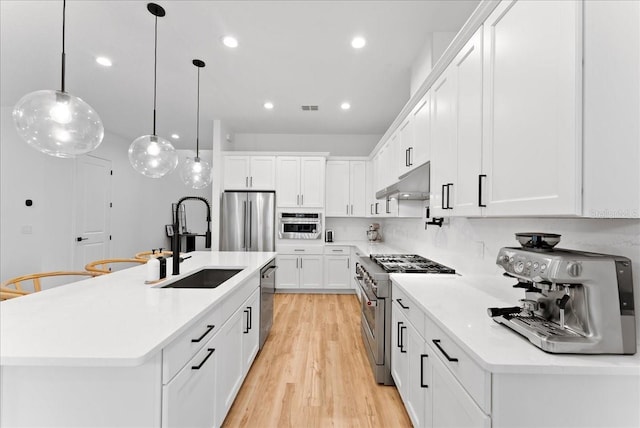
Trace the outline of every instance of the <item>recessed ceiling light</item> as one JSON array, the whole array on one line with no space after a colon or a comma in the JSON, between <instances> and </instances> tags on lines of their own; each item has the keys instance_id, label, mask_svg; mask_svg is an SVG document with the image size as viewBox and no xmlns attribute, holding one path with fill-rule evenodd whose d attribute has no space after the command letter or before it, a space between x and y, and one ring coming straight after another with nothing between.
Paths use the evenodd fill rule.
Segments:
<instances>
[{"instance_id":1,"label":"recessed ceiling light","mask_svg":"<svg viewBox=\"0 0 640 428\"><path fill-rule=\"evenodd\" d=\"M350 103L346 102L343 102L340 107L341 107L341 109L345 110L349 110L351 107Z\"/></svg>"},{"instance_id":2,"label":"recessed ceiling light","mask_svg":"<svg viewBox=\"0 0 640 428\"><path fill-rule=\"evenodd\" d=\"M264 108L270 110L274 108L274 104L272 102L268 101L264 103Z\"/></svg>"},{"instance_id":3,"label":"recessed ceiling light","mask_svg":"<svg viewBox=\"0 0 640 428\"><path fill-rule=\"evenodd\" d=\"M180 139L180 136L179 135L174 133L175 134L171 134L171 138L174 139Z\"/></svg>"},{"instance_id":4,"label":"recessed ceiling light","mask_svg":"<svg viewBox=\"0 0 640 428\"><path fill-rule=\"evenodd\" d=\"M112 62L109 58L100 56L102 57L97 57L96 60L97 63L103 66L108 67L112 66Z\"/></svg>"},{"instance_id":5,"label":"recessed ceiling light","mask_svg":"<svg viewBox=\"0 0 640 428\"><path fill-rule=\"evenodd\" d=\"M225 36L223 39L223 44L228 47L230 48L234 48L238 47L238 41L235 37L231 36Z\"/></svg>"},{"instance_id":6,"label":"recessed ceiling light","mask_svg":"<svg viewBox=\"0 0 640 428\"><path fill-rule=\"evenodd\" d=\"M351 42L352 47L356 49L360 49L364 47L366 44L366 40L362 37L358 36L358 37L353 38Z\"/></svg>"}]
</instances>

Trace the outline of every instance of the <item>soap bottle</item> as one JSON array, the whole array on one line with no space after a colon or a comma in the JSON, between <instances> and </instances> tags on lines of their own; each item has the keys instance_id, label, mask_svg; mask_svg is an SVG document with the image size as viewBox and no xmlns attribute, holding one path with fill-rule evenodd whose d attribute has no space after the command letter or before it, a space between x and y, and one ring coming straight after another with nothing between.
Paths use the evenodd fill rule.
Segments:
<instances>
[{"instance_id":1,"label":"soap bottle","mask_svg":"<svg viewBox=\"0 0 640 428\"><path fill-rule=\"evenodd\" d=\"M157 281L160 277L160 263L158 259L154 257L152 257L147 261L146 266L147 266L146 281L149 282Z\"/></svg>"}]
</instances>

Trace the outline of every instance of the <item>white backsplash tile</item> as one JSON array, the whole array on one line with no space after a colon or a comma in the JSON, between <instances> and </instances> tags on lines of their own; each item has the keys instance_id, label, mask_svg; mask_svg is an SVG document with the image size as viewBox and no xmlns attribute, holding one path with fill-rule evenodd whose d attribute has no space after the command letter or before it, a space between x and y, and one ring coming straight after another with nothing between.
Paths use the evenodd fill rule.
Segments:
<instances>
[{"instance_id":1,"label":"white backsplash tile","mask_svg":"<svg viewBox=\"0 0 640 428\"><path fill-rule=\"evenodd\" d=\"M461 273L470 272L501 275L503 271L495 264L496 256L500 248L506 246L519 246L514 234L518 232L538 232L557 233L562 235L559 247L563 248L625 256L632 260L637 329L638 338L640 339L640 220L636 219L545 218L452 218L441 228L429 225L425 231L423 220L417 219L383 219L382 224L382 234L387 245L400 248L405 251L417 253L454 268Z\"/></svg>"}]
</instances>

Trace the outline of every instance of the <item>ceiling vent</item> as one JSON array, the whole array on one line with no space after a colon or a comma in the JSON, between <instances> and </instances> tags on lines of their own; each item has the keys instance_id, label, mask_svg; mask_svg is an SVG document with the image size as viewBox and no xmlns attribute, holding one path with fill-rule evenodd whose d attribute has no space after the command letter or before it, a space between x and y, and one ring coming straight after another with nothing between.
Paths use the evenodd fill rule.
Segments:
<instances>
[{"instance_id":1,"label":"ceiling vent","mask_svg":"<svg viewBox=\"0 0 640 428\"><path fill-rule=\"evenodd\" d=\"M301 108L304 111L318 111L318 106L316 105L302 105Z\"/></svg>"}]
</instances>

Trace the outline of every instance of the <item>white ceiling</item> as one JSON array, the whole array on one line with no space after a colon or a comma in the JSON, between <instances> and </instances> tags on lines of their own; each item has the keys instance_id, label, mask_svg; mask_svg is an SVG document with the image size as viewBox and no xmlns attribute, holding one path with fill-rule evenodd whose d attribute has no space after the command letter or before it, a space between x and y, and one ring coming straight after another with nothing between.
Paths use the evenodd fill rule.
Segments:
<instances>
[{"instance_id":1,"label":"white ceiling","mask_svg":"<svg viewBox=\"0 0 640 428\"><path fill-rule=\"evenodd\" d=\"M177 148L195 148L197 71L190 61L197 57L207 63L201 71L201 148L211 147L211 127L205 125L207 119L222 119L236 133L354 134L383 134L409 98L410 67L430 32L457 31L478 4L478 0L368 1L189 1L157 1L166 11L166 16L158 19L158 59L157 134L167 138L173 132L181 135ZM146 1L105 1L71 0L67 2L66 39L67 65L66 90L88 102L100 114L106 129L131 140L152 131L154 18L146 9ZM25 93L41 89L60 89L60 70L62 1L11 1L1 0L0 58L1 104L12 107ZM235 51L221 45L221 36L233 33L241 45ZM363 35L367 40L367 46L358 52L349 45L354 35ZM96 55L104 55L113 59L113 67L105 68L95 63ZM301 104L319 105L319 112L302 112ZM267 112L262 106L265 100L274 101L275 109ZM343 112L338 106L347 99L353 108Z\"/></svg>"}]
</instances>

